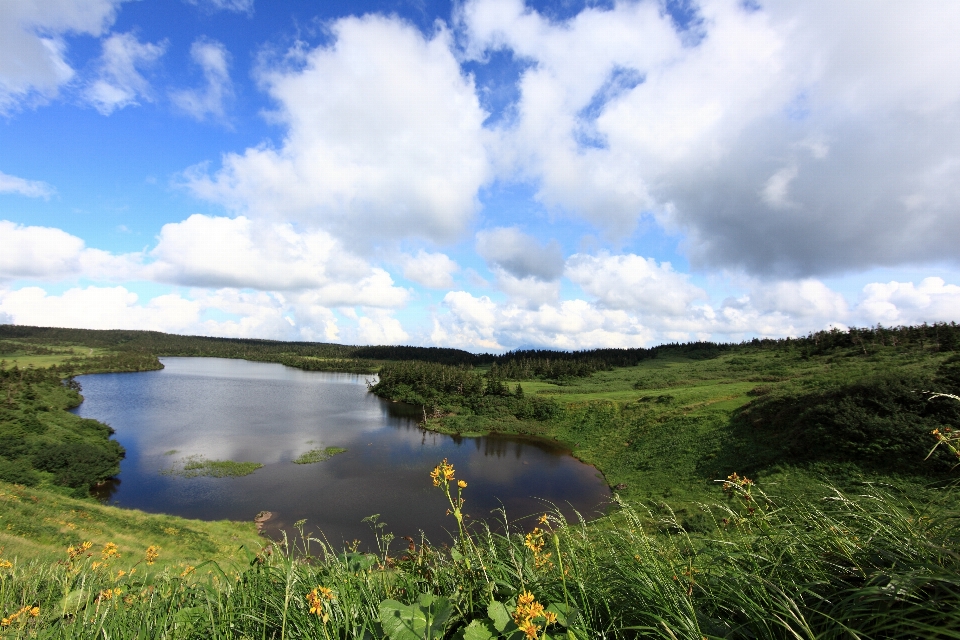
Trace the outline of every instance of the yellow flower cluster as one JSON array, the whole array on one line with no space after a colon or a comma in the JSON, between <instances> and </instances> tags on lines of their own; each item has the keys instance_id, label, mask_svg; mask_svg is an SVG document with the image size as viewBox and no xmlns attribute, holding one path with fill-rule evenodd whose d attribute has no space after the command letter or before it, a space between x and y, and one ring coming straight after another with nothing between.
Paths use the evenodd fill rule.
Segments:
<instances>
[{"instance_id":1,"label":"yellow flower cluster","mask_svg":"<svg viewBox=\"0 0 960 640\"><path fill-rule=\"evenodd\" d=\"M14 623L17 619L21 618L26 619L27 616L35 618L39 616L40 612L40 606L31 606L27 605L22 608L8 617L5 617L0 620L0 626L5 627L9 626Z\"/></svg>"},{"instance_id":2,"label":"yellow flower cluster","mask_svg":"<svg viewBox=\"0 0 960 640\"><path fill-rule=\"evenodd\" d=\"M540 626L533 621L541 619L548 625L556 623L557 620L556 615L549 611L546 611L542 604L536 601L535 597L529 591L523 591L518 597L516 609L512 616L514 622L520 630L522 630L530 640L536 640L539 636Z\"/></svg>"},{"instance_id":3,"label":"yellow flower cluster","mask_svg":"<svg viewBox=\"0 0 960 640\"><path fill-rule=\"evenodd\" d=\"M553 566L550 560L552 553L548 552L544 553L543 549L545 545L545 532L538 527L526 535L524 545L533 552L535 568L541 568L546 566L549 570Z\"/></svg>"},{"instance_id":4,"label":"yellow flower cluster","mask_svg":"<svg viewBox=\"0 0 960 640\"><path fill-rule=\"evenodd\" d=\"M159 556L159 552L160 548L154 545L150 545L147 549L145 553L145 560L147 565L153 565Z\"/></svg>"},{"instance_id":5,"label":"yellow flower cluster","mask_svg":"<svg viewBox=\"0 0 960 640\"><path fill-rule=\"evenodd\" d=\"M13 567L12 563L6 560L0 559L0 569L4 568L8 569Z\"/></svg>"},{"instance_id":6,"label":"yellow flower cluster","mask_svg":"<svg viewBox=\"0 0 960 640\"><path fill-rule=\"evenodd\" d=\"M92 547L94 543L86 541L77 547L72 546L72 545L67 548L67 552L68 558L71 562L88 552Z\"/></svg>"},{"instance_id":7,"label":"yellow flower cluster","mask_svg":"<svg viewBox=\"0 0 960 640\"><path fill-rule=\"evenodd\" d=\"M121 588L117 587L118 588L108 589L102 590L99 594L97 598L97 602L109 601L115 596L119 597L122 592Z\"/></svg>"},{"instance_id":8,"label":"yellow flower cluster","mask_svg":"<svg viewBox=\"0 0 960 640\"><path fill-rule=\"evenodd\" d=\"M744 476L744 477L739 476L735 471L727 477L722 486L723 490L728 492L737 489L749 490L750 486L754 485L754 481Z\"/></svg>"},{"instance_id":9,"label":"yellow flower cluster","mask_svg":"<svg viewBox=\"0 0 960 640\"><path fill-rule=\"evenodd\" d=\"M324 601L329 602L336 600L335 595L332 590L326 587L318 585L305 597L310 607L309 612L320 617L325 625L329 620L329 613Z\"/></svg>"},{"instance_id":10,"label":"yellow flower cluster","mask_svg":"<svg viewBox=\"0 0 960 640\"><path fill-rule=\"evenodd\" d=\"M534 528L534 530L526 535L524 544L536 555L541 552L545 544L543 531L539 528Z\"/></svg>"},{"instance_id":11,"label":"yellow flower cluster","mask_svg":"<svg viewBox=\"0 0 960 640\"><path fill-rule=\"evenodd\" d=\"M101 552L101 557L103 561L109 560L115 558L119 559L121 557L116 543L108 542L104 546Z\"/></svg>"},{"instance_id":12,"label":"yellow flower cluster","mask_svg":"<svg viewBox=\"0 0 960 640\"><path fill-rule=\"evenodd\" d=\"M445 457L441 463L430 473L434 486L439 486L454 480L454 469L453 465L449 464L447 459ZM462 489L466 486L464 482Z\"/></svg>"}]
</instances>

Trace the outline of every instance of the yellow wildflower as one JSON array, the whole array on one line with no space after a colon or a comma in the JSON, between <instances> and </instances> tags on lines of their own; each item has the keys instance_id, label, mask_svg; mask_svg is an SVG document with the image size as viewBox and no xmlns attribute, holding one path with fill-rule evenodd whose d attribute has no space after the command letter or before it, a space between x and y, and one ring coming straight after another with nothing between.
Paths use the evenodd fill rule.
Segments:
<instances>
[{"instance_id":1,"label":"yellow wildflower","mask_svg":"<svg viewBox=\"0 0 960 640\"><path fill-rule=\"evenodd\" d=\"M113 589L106 589L101 591L98 595L97 600L102 602L111 600L115 596L119 597L122 593L121 589L118 587Z\"/></svg>"},{"instance_id":2,"label":"yellow wildflower","mask_svg":"<svg viewBox=\"0 0 960 640\"><path fill-rule=\"evenodd\" d=\"M323 586L318 585L305 597L310 606L309 613L318 615L321 619L325 625L329 620L329 616L326 605L324 601L331 602L337 599L331 589Z\"/></svg>"},{"instance_id":3,"label":"yellow wildflower","mask_svg":"<svg viewBox=\"0 0 960 640\"><path fill-rule=\"evenodd\" d=\"M530 549L535 555L541 552L545 544L543 531L538 528L534 528L534 530L526 535L524 545Z\"/></svg>"},{"instance_id":4,"label":"yellow wildflower","mask_svg":"<svg viewBox=\"0 0 960 640\"><path fill-rule=\"evenodd\" d=\"M463 480L459 480L461 481L458 481L458 487L462 489L467 487L467 482Z\"/></svg>"},{"instance_id":5,"label":"yellow wildflower","mask_svg":"<svg viewBox=\"0 0 960 640\"><path fill-rule=\"evenodd\" d=\"M145 553L145 560L148 565L153 565L159 556L159 552L160 548L154 545L150 545L147 549Z\"/></svg>"},{"instance_id":6,"label":"yellow wildflower","mask_svg":"<svg viewBox=\"0 0 960 640\"><path fill-rule=\"evenodd\" d=\"M6 627L11 625L18 619L24 617L22 616L38 617L40 613L40 606L33 606L27 605L22 607L16 612L7 617L0 619L0 626Z\"/></svg>"},{"instance_id":7,"label":"yellow wildflower","mask_svg":"<svg viewBox=\"0 0 960 640\"><path fill-rule=\"evenodd\" d=\"M554 624L557 620L556 615L551 612L547 612L541 603L537 602L533 594L528 591L524 591L518 596L516 608L512 616L514 622L520 630L522 630L530 640L536 640L539 636L540 626L533 621L539 619L543 619L547 625Z\"/></svg>"},{"instance_id":8,"label":"yellow wildflower","mask_svg":"<svg viewBox=\"0 0 960 640\"><path fill-rule=\"evenodd\" d=\"M433 481L434 486L440 486L441 483L446 483L454 480L454 469L453 465L449 464L446 458L444 458L441 464L436 467L430 474Z\"/></svg>"},{"instance_id":9,"label":"yellow wildflower","mask_svg":"<svg viewBox=\"0 0 960 640\"><path fill-rule=\"evenodd\" d=\"M13 567L12 563L6 560L4 560L0 559L0 568L11 568Z\"/></svg>"},{"instance_id":10,"label":"yellow wildflower","mask_svg":"<svg viewBox=\"0 0 960 640\"><path fill-rule=\"evenodd\" d=\"M88 551L93 546L93 542L86 541L77 547L72 546L72 545L67 548L68 559L72 561L79 557Z\"/></svg>"},{"instance_id":11,"label":"yellow wildflower","mask_svg":"<svg viewBox=\"0 0 960 640\"><path fill-rule=\"evenodd\" d=\"M118 548L116 544L112 542L107 542L104 546L101 552L101 558L104 560L108 560L112 558L121 558Z\"/></svg>"}]
</instances>

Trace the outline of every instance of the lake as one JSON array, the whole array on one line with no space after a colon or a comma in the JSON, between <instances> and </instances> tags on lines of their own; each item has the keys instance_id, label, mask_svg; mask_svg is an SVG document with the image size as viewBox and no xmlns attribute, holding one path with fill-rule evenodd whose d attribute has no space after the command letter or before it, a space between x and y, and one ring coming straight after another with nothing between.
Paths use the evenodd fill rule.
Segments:
<instances>
[{"instance_id":1,"label":"lake","mask_svg":"<svg viewBox=\"0 0 960 640\"><path fill-rule=\"evenodd\" d=\"M102 499L123 507L207 520L225 519L251 521L260 510L273 513L264 530L271 535L294 532L294 522L305 518L307 531L320 532L336 547L355 538L369 544L374 540L365 518L376 513L394 535L417 537L422 529L434 543L445 543L457 523L445 513L448 505L439 489L433 486L428 473L445 457L455 466L458 479L467 480L465 511L475 519L496 517L493 511L503 506L512 522L545 511L552 502L570 516L574 509L590 519L602 513L611 493L596 469L573 458L568 451L547 441L504 436L454 437L422 430L413 408L381 399L367 391L365 375L307 372L277 364L228 359L163 357L164 370L136 373L96 374L78 377L85 401L73 412L111 425L127 453L118 478L103 489ZM161 473L195 455L211 459L259 462L265 466L245 477L184 477ZM344 447L347 451L319 463L300 465L291 462L301 454L319 447Z\"/></svg>"}]
</instances>

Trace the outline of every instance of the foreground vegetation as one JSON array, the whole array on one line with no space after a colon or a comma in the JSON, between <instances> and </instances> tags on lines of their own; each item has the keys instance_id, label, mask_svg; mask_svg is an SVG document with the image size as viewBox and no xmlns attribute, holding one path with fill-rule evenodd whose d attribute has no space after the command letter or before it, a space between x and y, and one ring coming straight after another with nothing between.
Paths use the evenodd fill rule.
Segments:
<instances>
[{"instance_id":1,"label":"foreground vegetation","mask_svg":"<svg viewBox=\"0 0 960 640\"><path fill-rule=\"evenodd\" d=\"M448 638L785 638L960 638L960 504L956 485L960 415L960 327L943 325L825 332L799 340L759 341L738 345L699 344L561 354L531 351L480 357L452 350L383 347L367 348L177 337L147 332L89 332L0 326L0 402L0 482L0 511L0 635L13 637ZM71 497L84 495L91 482L111 476L122 453L105 425L67 413L81 398L70 376L86 371L156 369L158 355L213 355L298 363L301 368L380 369L374 393L421 406L426 428L464 434L498 431L556 438L601 470L617 494L608 516L593 522L565 522L559 512L548 512L535 522L505 513L493 529L463 512L470 485L444 461L431 476L450 501L451 540L397 540L374 518L378 549L335 549L302 522L290 539L274 543L256 537L253 523L202 523L111 508ZM193 472L215 472L220 461L197 460ZM317 460L336 452L315 448Z\"/></svg>"},{"instance_id":2,"label":"foreground vegetation","mask_svg":"<svg viewBox=\"0 0 960 640\"><path fill-rule=\"evenodd\" d=\"M4 636L74 638L443 638L684 638L960 638L960 570L958 514L947 506L950 488L942 489L941 499L917 504L889 489L865 485L856 496L825 488L820 499L781 498L765 494L747 478L732 475L721 486L726 499L702 507L716 527L709 537L685 533L675 518L641 511L619 501L616 512L598 523L565 522L558 513L545 513L532 531L504 521L502 533L483 526L464 526L449 545L436 546L425 540L396 540L379 529L377 553L336 550L302 528L294 539L268 546L245 561L157 567L164 547L129 550L102 537L63 548L60 561L20 561L5 552L0 560L0 603ZM434 483L446 492L458 521L467 484L444 462L434 473Z\"/></svg>"}]
</instances>

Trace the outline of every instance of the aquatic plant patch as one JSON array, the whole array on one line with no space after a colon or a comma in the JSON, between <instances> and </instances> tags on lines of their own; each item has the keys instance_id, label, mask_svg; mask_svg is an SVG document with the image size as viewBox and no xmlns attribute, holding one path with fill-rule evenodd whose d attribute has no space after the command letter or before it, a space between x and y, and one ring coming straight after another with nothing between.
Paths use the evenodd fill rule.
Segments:
<instances>
[{"instance_id":1,"label":"aquatic plant patch","mask_svg":"<svg viewBox=\"0 0 960 640\"><path fill-rule=\"evenodd\" d=\"M312 449L304 453L292 461L294 464L311 464L327 460L335 455L346 452L347 448L335 447L328 447L324 448L318 448Z\"/></svg>"},{"instance_id":2,"label":"aquatic plant patch","mask_svg":"<svg viewBox=\"0 0 960 640\"><path fill-rule=\"evenodd\" d=\"M237 477L249 475L264 466L260 463L247 461L241 462L226 460L209 460L200 455L190 455L179 461L172 467L161 471L161 475L174 475L187 478L204 477Z\"/></svg>"}]
</instances>

